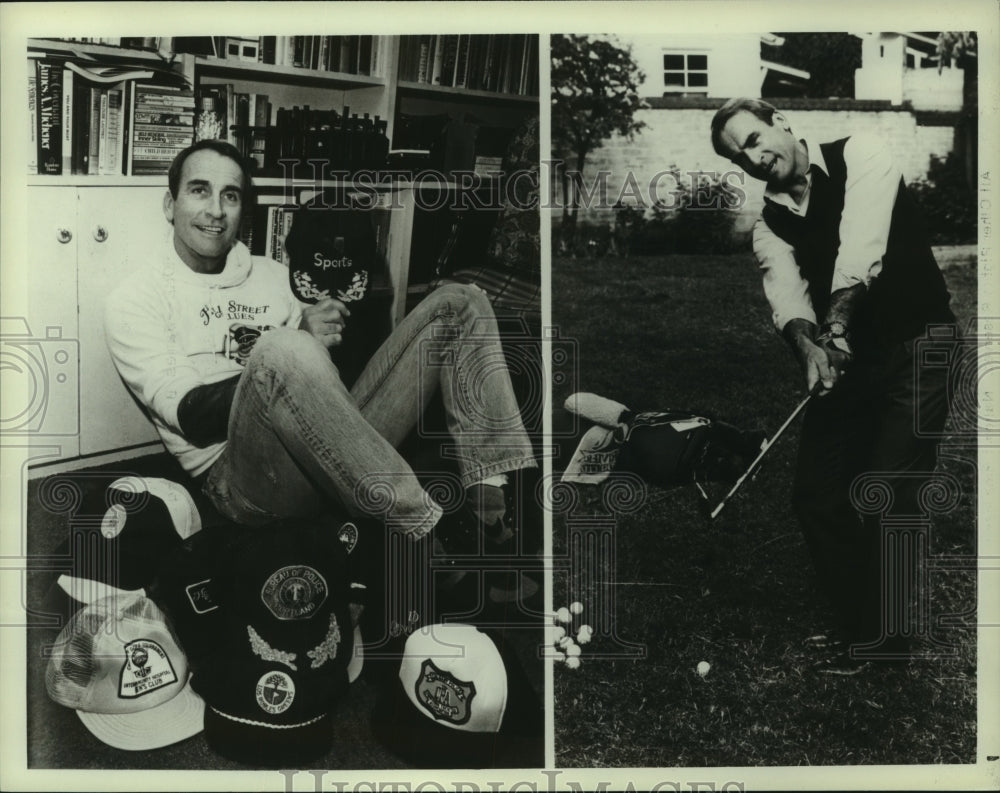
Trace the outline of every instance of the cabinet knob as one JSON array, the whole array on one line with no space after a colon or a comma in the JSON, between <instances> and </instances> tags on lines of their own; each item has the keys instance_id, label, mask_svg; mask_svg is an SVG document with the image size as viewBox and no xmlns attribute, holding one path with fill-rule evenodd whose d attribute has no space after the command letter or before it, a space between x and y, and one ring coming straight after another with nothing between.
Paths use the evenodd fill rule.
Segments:
<instances>
[{"instance_id":1,"label":"cabinet knob","mask_svg":"<svg viewBox=\"0 0 1000 793\"><path fill-rule=\"evenodd\" d=\"M66 244L72 240L72 233L69 229L65 228L57 228L57 238L60 243Z\"/></svg>"},{"instance_id":2,"label":"cabinet knob","mask_svg":"<svg viewBox=\"0 0 1000 793\"><path fill-rule=\"evenodd\" d=\"M93 234L95 240L100 243L105 242L108 238L109 234L106 228L99 225L95 227Z\"/></svg>"}]
</instances>

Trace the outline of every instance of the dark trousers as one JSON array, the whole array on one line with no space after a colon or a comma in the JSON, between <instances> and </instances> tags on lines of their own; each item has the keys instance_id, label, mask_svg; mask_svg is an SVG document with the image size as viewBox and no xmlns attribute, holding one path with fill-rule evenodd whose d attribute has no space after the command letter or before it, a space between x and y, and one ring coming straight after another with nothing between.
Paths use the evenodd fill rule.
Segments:
<instances>
[{"instance_id":1,"label":"dark trousers","mask_svg":"<svg viewBox=\"0 0 1000 793\"><path fill-rule=\"evenodd\" d=\"M854 363L832 392L812 400L804 418L793 501L822 588L827 594L856 653L861 648L876 655L904 652L920 628L914 601L926 596L927 487L936 466L938 442L949 410L948 356L955 343L924 340L904 342Z\"/></svg>"}]
</instances>

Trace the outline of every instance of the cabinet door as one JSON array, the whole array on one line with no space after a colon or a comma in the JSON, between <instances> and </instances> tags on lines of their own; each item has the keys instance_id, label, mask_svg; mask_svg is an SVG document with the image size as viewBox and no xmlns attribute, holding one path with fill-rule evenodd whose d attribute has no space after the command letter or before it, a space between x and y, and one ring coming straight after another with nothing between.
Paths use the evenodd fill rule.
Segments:
<instances>
[{"instance_id":1,"label":"cabinet door","mask_svg":"<svg viewBox=\"0 0 1000 793\"><path fill-rule=\"evenodd\" d=\"M73 457L79 454L79 416L77 398L79 375L76 262L76 190L54 187L29 188L27 195L28 222L24 247L25 260L17 265L26 272L23 300L16 315L4 317L0 334L0 352L2 356L3 394L2 425L4 437L29 443L39 453L31 455L39 461Z\"/></svg>"},{"instance_id":2,"label":"cabinet door","mask_svg":"<svg viewBox=\"0 0 1000 793\"><path fill-rule=\"evenodd\" d=\"M156 248L166 232L166 223L161 208L165 187L85 187L79 187L79 301L81 454L92 454L158 441L158 436L148 418L120 378L107 349L104 328L104 303L106 296Z\"/></svg>"}]
</instances>

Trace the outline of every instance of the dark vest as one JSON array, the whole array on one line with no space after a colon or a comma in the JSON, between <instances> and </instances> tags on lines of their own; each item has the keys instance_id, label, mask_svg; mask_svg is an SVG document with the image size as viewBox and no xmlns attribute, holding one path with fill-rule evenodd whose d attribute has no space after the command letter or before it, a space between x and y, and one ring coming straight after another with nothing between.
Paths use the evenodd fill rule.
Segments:
<instances>
[{"instance_id":1,"label":"dark vest","mask_svg":"<svg viewBox=\"0 0 1000 793\"><path fill-rule=\"evenodd\" d=\"M880 275L871 282L867 294L852 321L852 338L857 352L872 345L879 347L922 336L928 324L955 322L949 307L950 296L931 249L915 200L901 179L893 209L887 247ZM844 158L844 148L848 138L820 145L830 175L817 168L813 170L808 211L804 217L797 216L785 207L766 201L762 217L774 233L794 247L796 260L802 275L808 282L810 295L818 320L822 322L828 309L833 272L840 243L839 229L844 203L847 170Z\"/></svg>"}]
</instances>

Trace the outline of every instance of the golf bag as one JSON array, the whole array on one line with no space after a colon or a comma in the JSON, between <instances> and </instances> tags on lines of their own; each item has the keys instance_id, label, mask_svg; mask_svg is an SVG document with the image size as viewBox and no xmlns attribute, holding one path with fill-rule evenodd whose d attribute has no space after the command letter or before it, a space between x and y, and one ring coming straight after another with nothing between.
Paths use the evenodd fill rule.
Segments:
<instances>
[{"instance_id":1,"label":"golf bag","mask_svg":"<svg viewBox=\"0 0 1000 793\"><path fill-rule=\"evenodd\" d=\"M621 404L593 394L579 393L568 397L565 408L594 423L584 434L569 465L563 475L563 481L596 484L602 482L613 472L630 472L657 486L668 488L694 483L733 481L761 449L766 436L760 430L744 430L703 413L676 409L657 412L634 412Z\"/></svg>"}]
</instances>

